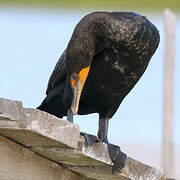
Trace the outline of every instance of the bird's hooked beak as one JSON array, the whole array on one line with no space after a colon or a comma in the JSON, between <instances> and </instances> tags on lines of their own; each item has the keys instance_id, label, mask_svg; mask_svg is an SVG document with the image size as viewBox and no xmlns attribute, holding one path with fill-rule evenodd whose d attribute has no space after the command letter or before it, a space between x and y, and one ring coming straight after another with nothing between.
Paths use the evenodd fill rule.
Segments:
<instances>
[{"instance_id":1,"label":"bird's hooked beak","mask_svg":"<svg viewBox=\"0 0 180 180\"><path fill-rule=\"evenodd\" d=\"M72 103L71 108L73 114L77 114L78 112L79 107L79 103L81 95L81 93L83 89L85 82L89 73L90 67L90 66L87 67L82 69L79 73L79 74L76 73L72 74L71 79L70 77L71 84L73 91L73 95L74 95Z\"/></svg>"}]
</instances>

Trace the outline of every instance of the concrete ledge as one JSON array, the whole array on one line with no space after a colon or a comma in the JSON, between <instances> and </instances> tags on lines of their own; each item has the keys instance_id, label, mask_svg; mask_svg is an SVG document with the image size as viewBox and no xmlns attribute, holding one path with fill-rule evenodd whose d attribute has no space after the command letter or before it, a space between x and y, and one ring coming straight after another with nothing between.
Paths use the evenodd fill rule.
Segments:
<instances>
[{"instance_id":1,"label":"concrete ledge","mask_svg":"<svg viewBox=\"0 0 180 180\"><path fill-rule=\"evenodd\" d=\"M81 177L80 176L64 168L58 164L44 158L18 144L4 137L0 136L0 179L3 180L81 180L85 179Z\"/></svg>"},{"instance_id":2,"label":"concrete ledge","mask_svg":"<svg viewBox=\"0 0 180 180\"><path fill-rule=\"evenodd\" d=\"M65 120L58 119L58 118L47 113L34 109L26 108L22 108L22 103L17 101L13 101L5 99L0 99L0 133L5 136L10 138L26 146L53 146L62 147L77 148L78 143L80 134L79 130L79 126L71 123Z\"/></svg>"},{"instance_id":3,"label":"concrete ledge","mask_svg":"<svg viewBox=\"0 0 180 180\"><path fill-rule=\"evenodd\" d=\"M18 143L22 144L24 149L28 148L41 156L46 158L50 161L61 164L65 171L69 170L80 175L81 178L89 179L106 180L121 180L130 179L137 180L141 179L150 180L159 180L164 178L161 172L154 168L147 165L141 163L129 157L127 158L125 167L115 175L112 175L112 163L109 156L108 151L107 145L103 143L97 143L90 147L85 143L84 137L80 136L79 127L76 125L68 122L68 121L59 119L47 113L34 109L29 109L23 108L20 102L3 99L0 99L0 134ZM64 180L69 180L68 178L64 178ZM33 178L37 179L41 180L41 178ZM0 170L0 177L2 172ZM1 153L1 147L0 150ZM0 162L1 165L1 159Z\"/></svg>"}]
</instances>

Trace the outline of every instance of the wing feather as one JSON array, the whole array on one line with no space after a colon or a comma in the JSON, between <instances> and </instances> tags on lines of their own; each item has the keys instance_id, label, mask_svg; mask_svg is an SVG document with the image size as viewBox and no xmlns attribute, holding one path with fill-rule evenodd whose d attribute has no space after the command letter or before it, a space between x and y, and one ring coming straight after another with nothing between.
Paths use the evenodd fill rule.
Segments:
<instances>
[{"instance_id":1,"label":"wing feather","mask_svg":"<svg viewBox=\"0 0 180 180\"><path fill-rule=\"evenodd\" d=\"M66 77L66 50L64 50L64 51L56 64L56 65L52 73L48 82L47 91L46 89L46 94L47 94L59 84L62 82L64 82Z\"/></svg>"}]
</instances>

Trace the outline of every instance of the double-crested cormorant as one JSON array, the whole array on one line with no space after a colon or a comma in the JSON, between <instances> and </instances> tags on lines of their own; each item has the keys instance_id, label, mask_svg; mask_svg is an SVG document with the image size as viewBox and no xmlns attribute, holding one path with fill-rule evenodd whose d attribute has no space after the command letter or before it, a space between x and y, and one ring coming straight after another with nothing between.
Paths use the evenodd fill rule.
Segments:
<instances>
[{"instance_id":1,"label":"double-crested cormorant","mask_svg":"<svg viewBox=\"0 0 180 180\"><path fill-rule=\"evenodd\" d=\"M82 114L99 113L99 123L98 138L104 142L108 142L107 137L109 120L115 113L123 100L135 85L143 74L151 58L155 52L158 46L160 37L157 29L146 17L130 12L94 12L82 18L75 28L71 38L66 49L63 53L56 65L54 70L49 80L48 87L46 92L47 96L38 108L39 109L47 112L61 118L67 115L67 119L73 123L73 114Z\"/></svg>"}]
</instances>

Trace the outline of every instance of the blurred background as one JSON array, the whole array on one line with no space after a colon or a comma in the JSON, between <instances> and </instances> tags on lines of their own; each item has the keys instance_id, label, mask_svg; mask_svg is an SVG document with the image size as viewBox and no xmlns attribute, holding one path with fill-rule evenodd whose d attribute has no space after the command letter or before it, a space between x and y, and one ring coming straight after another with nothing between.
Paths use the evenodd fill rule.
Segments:
<instances>
[{"instance_id":1,"label":"blurred background","mask_svg":"<svg viewBox=\"0 0 180 180\"><path fill-rule=\"evenodd\" d=\"M83 16L96 10L105 11L133 11L146 16L150 20L156 25L160 32L161 40L159 47L152 59L145 73L136 86L125 99L118 111L110 121L109 134L109 141L119 145L123 151L133 158L152 166L162 169L162 139L163 77L165 38L163 12L164 8L170 8L175 14L177 19L176 50L175 79L175 123L174 127L175 157L175 178L180 179L180 118L180 85L179 81L180 73L180 51L178 51L180 46L180 0L137 0L139 1L131 0L105 0L101 1L89 0L33 0L29 1L21 0L0 0L0 93L0 97L5 98L23 101L24 107L36 108L44 98L48 80L59 57L67 45L75 26ZM98 119L97 113L86 116L75 116L75 123L80 125L81 131L96 135L97 131Z\"/></svg>"}]
</instances>

